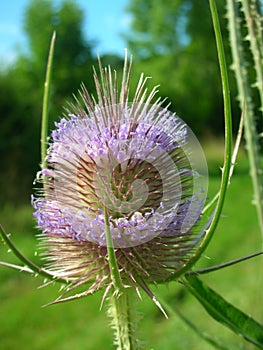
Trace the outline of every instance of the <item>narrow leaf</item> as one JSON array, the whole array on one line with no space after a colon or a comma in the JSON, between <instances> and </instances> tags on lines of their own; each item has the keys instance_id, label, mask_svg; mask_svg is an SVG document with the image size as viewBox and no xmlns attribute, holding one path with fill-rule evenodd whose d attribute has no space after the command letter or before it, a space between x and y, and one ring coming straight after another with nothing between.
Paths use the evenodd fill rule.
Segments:
<instances>
[{"instance_id":1,"label":"narrow leaf","mask_svg":"<svg viewBox=\"0 0 263 350\"><path fill-rule=\"evenodd\" d=\"M169 318L171 317L173 321L174 320L178 318L178 317L193 331L202 339L212 345L215 349L226 350L232 350L236 349L234 345L232 344L225 345L216 337L204 331L197 327L194 323L181 313L181 311L173 305L172 307L169 302L166 302L158 293L158 299L166 311L167 311Z\"/></svg>"},{"instance_id":2,"label":"narrow leaf","mask_svg":"<svg viewBox=\"0 0 263 350\"><path fill-rule=\"evenodd\" d=\"M50 94L51 76L51 75L53 59L54 53L56 34L54 31L51 40L49 53L48 58L46 73L44 88L43 102L42 111L41 135L41 167L42 169L46 167L47 140L48 120L49 95Z\"/></svg>"},{"instance_id":3,"label":"narrow leaf","mask_svg":"<svg viewBox=\"0 0 263 350\"><path fill-rule=\"evenodd\" d=\"M263 254L263 250L259 252L255 253L233 260L214 266L198 270L195 270L189 271L185 274L195 274L197 275L204 274L212 272L231 266L249 259L251 259Z\"/></svg>"},{"instance_id":4,"label":"narrow leaf","mask_svg":"<svg viewBox=\"0 0 263 350\"><path fill-rule=\"evenodd\" d=\"M26 272L38 274L50 279L65 283L68 283L69 281L65 279L62 279L54 274L40 267L26 257L16 246L12 241L10 237L5 231L1 225L0 226L0 238L2 237L3 240L8 246L12 252L21 262L25 264L25 267L20 267L16 265L8 264L9 263L0 262L0 265L5 266L6 266Z\"/></svg>"},{"instance_id":5,"label":"narrow leaf","mask_svg":"<svg viewBox=\"0 0 263 350\"><path fill-rule=\"evenodd\" d=\"M237 334L242 336L245 339L263 350L263 325L260 324L252 318L240 310L235 307L218 294L213 290L207 286L200 280L194 275L185 275L186 282L186 286L192 294L201 304L212 317L217 321L226 326Z\"/></svg>"}]
</instances>

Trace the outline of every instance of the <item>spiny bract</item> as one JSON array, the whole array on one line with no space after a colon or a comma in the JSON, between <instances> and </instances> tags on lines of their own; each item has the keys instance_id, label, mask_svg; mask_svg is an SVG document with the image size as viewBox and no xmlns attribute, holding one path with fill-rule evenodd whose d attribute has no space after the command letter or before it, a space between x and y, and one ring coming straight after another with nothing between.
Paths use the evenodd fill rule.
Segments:
<instances>
[{"instance_id":1,"label":"spiny bract","mask_svg":"<svg viewBox=\"0 0 263 350\"><path fill-rule=\"evenodd\" d=\"M47 157L48 168L42 170L39 182L43 184L43 188L36 191L33 203L35 210L34 215L42 232L40 239L45 250L45 257L49 271L57 277L70 281L71 289L87 283L83 296L104 287L109 290L112 284L110 276L105 233L105 210L109 219L110 231L120 275L125 286L134 286L137 291L139 285L150 294L147 283L157 283L167 281L178 275L193 254L202 236L198 224L205 198L205 183L199 180L203 178L197 168L205 168L205 162L199 144L185 123L166 108L161 108L163 101L155 98L157 91L155 87L149 94L145 86L147 79L142 74L133 98L130 103L128 92L131 68L126 54L121 85L119 93L116 72L113 74L110 67L103 69L99 60L100 76L93 70L97 93L97 99L90 95L83 85L76 105L70 105L67 117L60 120L53 131Z\"/></svg>"}]
</instances>

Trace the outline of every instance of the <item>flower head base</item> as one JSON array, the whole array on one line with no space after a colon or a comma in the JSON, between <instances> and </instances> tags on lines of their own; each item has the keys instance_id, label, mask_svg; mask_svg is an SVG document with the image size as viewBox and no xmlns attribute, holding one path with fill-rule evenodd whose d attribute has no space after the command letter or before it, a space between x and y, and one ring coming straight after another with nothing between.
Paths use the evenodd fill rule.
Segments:
<instances>
[{"instance_id":1,"label":"flower head base","mask_svg":"<svg viewBox=\"0 0 263 350\"><path fill-rule=\"evenodd\" d=\"M91 281L87 294L110 283L106 234L106 211L119 272L126 285L140 285L147 290L146 282L158 282L170 279L174 274L179 272L192 255L199 242L202 235L196 227L204 204L206 192L206 163L199 143L184 122L165 108L161 108L162 102L159 98L155 103L151 103L157 91L155 87L148 96L145 87L146 79L141 76L132 104L128 100L128 88L131 66L127 67L126 56L120 93L118 93L116 76L112 77L111 68L103 70L100 64L100 80L94 71L98 97L98 102L82 87L81 100L68 111L68 118L61 119L52 134L53 141L50 145L48 155L48 169L43 169L41 175L44 187L38 194L38 198L34 199L35 213L39 227L43 232L41 238L47 248L47 256L50 266L56 276L72 279L73 287Z\"/></svg>"}]
</instances>

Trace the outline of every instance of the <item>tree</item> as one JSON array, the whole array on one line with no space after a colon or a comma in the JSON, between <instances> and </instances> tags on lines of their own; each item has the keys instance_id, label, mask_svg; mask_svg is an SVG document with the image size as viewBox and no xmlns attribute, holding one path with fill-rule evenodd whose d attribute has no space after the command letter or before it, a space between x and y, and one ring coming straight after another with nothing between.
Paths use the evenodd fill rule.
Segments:
<instances>
[{"instance_id":1,"label":"tree","mask_svg":"<svg viewBox=\"0 0 263 350\"><path fill-rule=\"evenodd\" d=\"M86 80L89 89L93 89L93 86L89 86L90 79L85 79L90 76L92 63L94 62L92 54L92 41L87 41L84 36L83 29L84 13L78 6L75 1L69 0L64 0L59 8L56 8L53 2L48 0L31 0L25 13L24 24L24 28L29 41L30 55L27 59L27 65L24 58L22 62L23 67L28 67L38 84L41 84L41 89L46 66L46 60L48 52L49 44L53 31L56 31L57 35L54 58L53 77L52 84L56 107L52 114L58 113L58 111L65 102L65 98L68 98L77 91L82 81Z\"/></svg>"},{"instance_id":2,"label":"tree","mask_svg":"<svg viewBox=\"0 0 263 350\"><path fill-rule=\"evenodd\" d=\"M208 3L203 0L166 0L162 1L138 0L131 0L127 10L132 15L131 32L127 37L130 49L134 55L139 61L135 69L143 71L153 78L153 84L160 84L160 93L172 102L171 108L188 123L195 132L204 135L207 130L217 133L222 130L222 115L223 109L220 77L212 23ZM224 0L219 0L218 5L219 12L222 19L222 29L224 37L227 38L226 31L226 24L224 20Z\"/></svg>"},{"instance_id":3,"label":"tree","mask_svg":"<svg viewBox=\"0 0 263 350\"><path fill-rule=\"evenodd\" d=\"M145 58L176 51L182 45L182 39L178 34L179 27L178 18L182 18L184 15L184 11L183 0L165 0L161 1L155 0L131 0L127 8L127 11L132 14L132 23L131 25L132 35L126 35L130 47L137 57L141 57Z\"/></svg>"},{"instance_id":4,"label":"tree","mask_svg":"<svg viewBox=\"0 0 263 350\"><path fill-rule=\"evenodd\" d=\"M47 57L52 33L55 29L57 33L53 71L51 104L50 113L51 118L50 127L53 128L53 121L58 119L64 111L63 107L66 103L78 89L82 81L92 90L90 75L94 60L92 54L92 40L87 41L82 30L83 26L84 14L75 1L66 0L62 1L60 7L55 7L54 2L46 0L31 0L26 8L24 18L24 28L28 41L28 50L19 56L16 63L5 73L0 73L0 87L1 91L0 98L1 123L0 134L1 168L5 170L0 174L0 180L1 202L11 200L16 203L23 201L28 201L34 174L40 161L39 143L42 102Z\"/></svg>"}]
</instances>

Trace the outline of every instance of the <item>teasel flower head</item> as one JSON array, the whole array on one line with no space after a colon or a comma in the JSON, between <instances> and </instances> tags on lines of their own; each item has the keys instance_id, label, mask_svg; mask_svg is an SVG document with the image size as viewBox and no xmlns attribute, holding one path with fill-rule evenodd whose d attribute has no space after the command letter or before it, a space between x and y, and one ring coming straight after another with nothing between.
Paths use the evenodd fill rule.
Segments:
<instances>
[{"instance_id":1,"label":"teasel flower head","mask_svg":"<svg viewBox=\"0 0 263 350\"><path fill-rule=\"evenodd\" d=\"M83 292L77 296L90 294L104 287L107 292L112 286L105 230L107 223L110 230L119 275L124 285L136 288L141 287L151 296L149 284L169 281L179 274L199 246L203 233L199 226L200 218L206 195L205 161L200 145L187 125L178 117L163 106L164 101L156 97L157 87L149 92L146 87L147 78L141 75L133 98L129 100L129 86L131 67L126 54L120 87L115 73L109 68L103 68L99 59L99 75L94 69L94 79L98 97L91 96L83 85L76 103L68 107L66 116L58 122L52 134L47 157L47 168L42 170L38 182L43 184L42 188L37 190L33 198L33 203L38 226L42 232L39 237L45 252L44 257L48 269L56 277L71 282L68 292L80 286L84 288ZM63 294L62 300L71 299Z\"/></svg>"}]
</instances>

